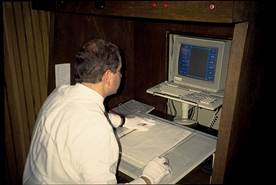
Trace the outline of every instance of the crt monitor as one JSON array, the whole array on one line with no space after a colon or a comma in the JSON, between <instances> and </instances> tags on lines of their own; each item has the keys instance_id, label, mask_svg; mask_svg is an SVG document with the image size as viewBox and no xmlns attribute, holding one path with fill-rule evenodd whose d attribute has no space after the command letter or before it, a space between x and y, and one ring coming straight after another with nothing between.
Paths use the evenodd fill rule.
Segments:
<instances>
[{"instance_id":1,"label":"crt monitor","mask_svg":"<svg viewBox=\"0 0 276 185\"><path fill-rule=\"evenodd\" d=\"M224 88L227 71L231 42L230 40L222 39L215 39L200 37L195 37L187 36L176 34L169 34L169 80L173 81L177 84L190 87L204 91L211 92L223 92Z\"/></svg>"}]
</instances>

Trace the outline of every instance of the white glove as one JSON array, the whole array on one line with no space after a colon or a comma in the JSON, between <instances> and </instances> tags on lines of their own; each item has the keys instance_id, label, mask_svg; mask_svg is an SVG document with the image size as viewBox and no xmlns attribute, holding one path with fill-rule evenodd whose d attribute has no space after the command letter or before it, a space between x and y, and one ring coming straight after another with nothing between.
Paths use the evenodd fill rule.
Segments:
<instances>
[{"instance_id":1,"label":"white glove","mask_svg":"<svg viewBox=\"0 0 276 185\"><path fill-rule=\"evenodd\" d=\"M163 157L156 157L148 163L145 167L141 176L143 176L147 178L151 181L152 184L156 184L160 182L163 177L171 173L171 167L169 166L169 162L167 158Z\"/></svg>"},{"instance_id":2,"label":"white glove","mask_svg":"<svg viewBox=\"0 0 276 185\"><path fill-rule=\"evenodd\" d=\"M119 127L121 125L122 121L121 117L117 114L112 113L108 113L108 116L112 124L115 128Z\"/></svg>"},{"instance_id":3,"label":"white glove","mask_svg":"<svg viewBox=\"0 0 276 185\"><path fill-rule=\"evenodd\" d=\"M122 126L130 129L136 129L138 131L147 131L149 128L148 127L155 125L154 120L152 120L136 116L134 117L126 117L125 120L125 124Z\"/></svg>"}]
</instances>

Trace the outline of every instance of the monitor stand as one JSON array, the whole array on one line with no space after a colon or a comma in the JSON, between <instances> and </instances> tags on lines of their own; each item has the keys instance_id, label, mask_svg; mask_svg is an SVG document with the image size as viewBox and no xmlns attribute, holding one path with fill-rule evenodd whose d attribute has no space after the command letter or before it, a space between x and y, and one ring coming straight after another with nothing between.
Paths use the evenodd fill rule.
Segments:
<instances>
[{"instance_id":1,"label":"monitor stand","mask_svg":"<svg viewBox=\"0 0 276 185\"><path fill-rule=\"evenodd\" d=\"M189 119L188 113L189 115L189 110L192 106L192 105L182 102L181 105L182 110L182 114L181 118L176 118L175 117L174 122L182 125L191 125L197 123L197 122L198 121Z\"/></svg>"}]
</instances>

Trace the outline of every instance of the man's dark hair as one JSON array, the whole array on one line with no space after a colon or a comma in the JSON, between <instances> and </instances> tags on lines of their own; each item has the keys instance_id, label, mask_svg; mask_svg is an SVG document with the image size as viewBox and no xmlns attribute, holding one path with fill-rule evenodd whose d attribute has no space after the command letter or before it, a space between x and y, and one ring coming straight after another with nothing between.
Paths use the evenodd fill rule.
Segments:
<instances>
[{"instance_id":1,"label":"man's dark hair","mask_svg":"<svg viewBox=\"0 0 276 185\"><path fill-rule=\"evenodd\" d=\"M96 39L88 41L84 44L75 57L74 66L74 76L76 82L84 82L95 83L100 82L105 71L110 70L115 74L118 67L121 62L121 58L120 54L119 49L116 45L110 42L100 39Z\"/></svg>"}]
</instances>

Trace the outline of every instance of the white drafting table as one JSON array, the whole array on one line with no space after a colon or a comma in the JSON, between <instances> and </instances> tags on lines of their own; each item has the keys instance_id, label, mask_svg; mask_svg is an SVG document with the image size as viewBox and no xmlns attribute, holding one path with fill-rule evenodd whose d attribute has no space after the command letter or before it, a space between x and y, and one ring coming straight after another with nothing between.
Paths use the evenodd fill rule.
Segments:
<instances>
[{"instance_id":1,"label":"white drafting table","mask_svg":"<svg viewBox=\"0 0 276 185\"><path fill-rule=\"evenodd\" d=\"M216 147L217 137L195 130L185 126L176 126L180 128L178 129L183 129L187 130L191 132L188 136L179 142L173 147L161 155L168 158L172 169L172 174L167 176L162 179L161 184L174 184L181 180L185 176L215 152ZM136 165L131 162L128 158L124 157L124 146L127 140L133 137L138 136L136 132L132 132L119 139L125 142L121 142L122 152L122 157L119 166L119 171L130 177L134 179L142 174L143 167L140 165ZM170 125L174 123L173 122L163 119L153 115L146 114L146 116L156 119L164 124L168 124L169 126L176 127L175 125ZM146 138L147 136L147 132L144 132ZM139 132L140 136L141 136L142 132Z\"/></svg>"}]
</instances>

